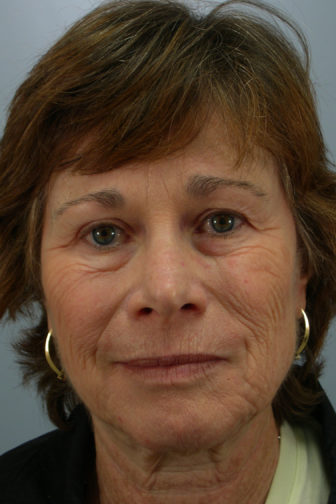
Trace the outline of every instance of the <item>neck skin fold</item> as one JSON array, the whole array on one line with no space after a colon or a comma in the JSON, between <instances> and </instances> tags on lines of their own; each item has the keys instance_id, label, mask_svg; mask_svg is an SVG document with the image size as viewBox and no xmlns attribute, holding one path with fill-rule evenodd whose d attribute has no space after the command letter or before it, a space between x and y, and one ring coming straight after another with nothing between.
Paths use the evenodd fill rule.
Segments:
<instances>
[{"instance_id":1,"label":"neck skin fold","mask_svg":"<svg viewBox=\"0 0 336 504\"><path fill-rule=\"evenodd\" d=\"M96 444L97 494L92 502L103 504L181 504L264 504L276 469L279 455L278 431L271 409L254 419L235 436L224 439L216 447L190 452L181 452L170 450L158 453L139 446L120 432L115 432L103 424L94 421L95 440Z\"/></svg>"}]
</instances>

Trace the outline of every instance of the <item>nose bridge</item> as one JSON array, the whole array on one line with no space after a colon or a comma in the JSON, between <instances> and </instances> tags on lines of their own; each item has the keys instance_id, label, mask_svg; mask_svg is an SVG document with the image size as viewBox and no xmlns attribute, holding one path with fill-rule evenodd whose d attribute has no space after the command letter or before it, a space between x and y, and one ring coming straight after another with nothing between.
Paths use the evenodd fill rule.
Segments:
<instances>
[{"instance_id":1,"label":"nose bridge","mask_svg":"<svg viewBox=\"0 0 336 504\"><path fill-rule=\"evenodd\" d=\"M162 225L157 232L151 233L147 239L140 258L140 266L141 270L137 299L135 304L137 313L154 313L166 316L180 310L203 310L205 305L204 297L196 273L192 256L192 245L185 240L182 233L177 231L170 225Z\"/></svg>"},{"instance_id":2,"label":"nose bridge","mask_svg":"<svg viewBox=\"0 0 336 504\"><path fill-rule=\"evenodd\" d=\"M166 228L159 236L152 236L149 241L147 249L145 253L145 276L144 281L147 294L157 301L163 301L177 307L187 302L187 293L190 288L191 277L190 272L191 264L188 260L188 255L187 247L184 243L182 237Z\"/></svg>"}]
</instances>

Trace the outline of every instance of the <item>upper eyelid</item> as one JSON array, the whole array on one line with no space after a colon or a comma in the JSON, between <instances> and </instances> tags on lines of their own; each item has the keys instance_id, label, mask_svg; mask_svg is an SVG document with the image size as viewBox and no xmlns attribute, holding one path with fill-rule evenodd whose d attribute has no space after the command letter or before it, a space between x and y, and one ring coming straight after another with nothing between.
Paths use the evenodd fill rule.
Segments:
<instances>
[{"instance_id":1,"label":"upper eyelid","mask_svg":"<svg viewBox=\"0 0 336 504\"><path fill-rule=\"evenodd\" d=\"M88 234L93 230L97 228L110 226L122 231L123 231L123 226L119 225L114 222L110 222L108 220L104 221L95 222L82 226L78 233L79 236L82 237Z\"/></svg>"},{"instance_id":2,"label":"upper eyelid","mask_svg":"<svg viewBox=\"0 0 336 504\"><path fill-rule=\"evenodd\" d=\"M243 215L238 212L224 210L224 211L219 210L219 211L212 212L209 214L205 216L205 220L218 215L226 215L241 219L242 220L246 220L246 219Z\"/></svg>"},{"instance_id":3,"label":"upper eyelid","mask_svg":"<svg viewBox=\"0 0 336 504\"><path fill-rule=\"evenodd\" d=\"M223 214L235 217L236 218L240 219L243 221L247 221L248 219L242 213L226 209L222 210L218 209L220 210L211 211L202 216L201 220L200 218L200 223L206 221L215 216Z\"/></svg>"}]
</instances>

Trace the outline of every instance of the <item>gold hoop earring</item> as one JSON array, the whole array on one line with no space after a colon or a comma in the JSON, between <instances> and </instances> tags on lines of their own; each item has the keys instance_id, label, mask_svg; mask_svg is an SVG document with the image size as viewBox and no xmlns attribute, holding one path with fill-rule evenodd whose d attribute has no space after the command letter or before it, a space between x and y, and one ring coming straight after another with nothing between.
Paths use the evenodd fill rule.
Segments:
<instances>
[{"instance_id":1,"label":"gold hoop earring","mask_svg":"<svg viewBox=\"0 0 336 504\"><path fill-rule=\"evenodd\" d=\"M305 328L305 329L302 341L297 350L295 356L296 360L301 358L301 354L305 348L308 342L310 333L310 326L308 318L304 310L302 308L301 311L304 320Z\"/></svg>"},{"instance_id":2,"label":"gold hoop earring","mask_svg":"<svg viewBox=\"0 0 336 504\"><path fill-rule=\"evenodd\" d=\"M45 357L48 364L52 370L56 373L57 377L60 381L65 381L65 379L64 372L57 367L54 363L51 357L49 349L50 341L50 340L52 336L52 330L49 330L49 331L46 338L45 345Z\"/></svg>"}]
</instances>

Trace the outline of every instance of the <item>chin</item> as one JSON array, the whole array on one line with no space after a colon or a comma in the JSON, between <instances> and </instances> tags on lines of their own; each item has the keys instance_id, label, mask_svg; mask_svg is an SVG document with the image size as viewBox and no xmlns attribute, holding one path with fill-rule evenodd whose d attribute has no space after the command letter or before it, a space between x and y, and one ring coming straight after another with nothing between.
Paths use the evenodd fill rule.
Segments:
<instances>
[{"instance_id":1,"label":"chin","mask_svg":"<svg viewBox=\"0 0 336 504\"><path fill-rule=\"evenodd\" d=\"M168 451L175 452L188 453L214 448L232 436L237 429L237 422L233 422L231 416L218 415L218 411L206 412L202 415L198 412L189 412L183 411L183 406L179 413L172 413L163 415L157 414L151 414L149 419L147 415L142 418L140 414L135 416L135 422L129 422L123 426L124 433L130 435L137 444L142 446L147 449L157 452Z\"/></svg>"}]
</instances>

